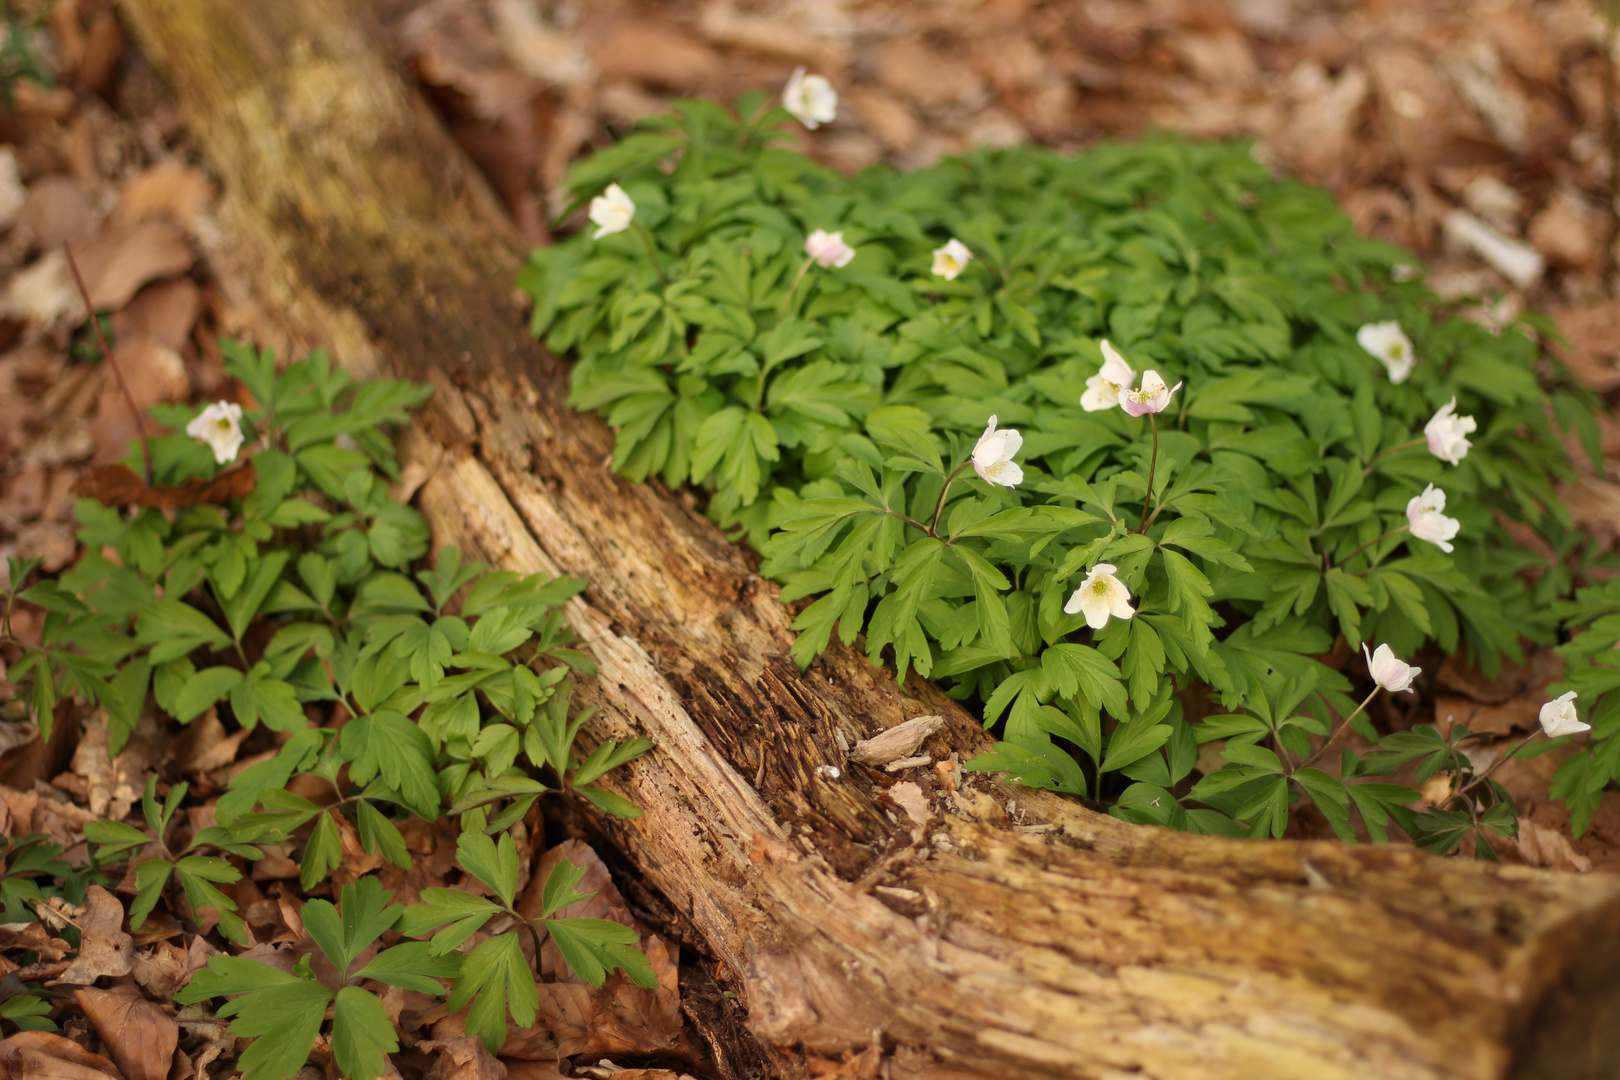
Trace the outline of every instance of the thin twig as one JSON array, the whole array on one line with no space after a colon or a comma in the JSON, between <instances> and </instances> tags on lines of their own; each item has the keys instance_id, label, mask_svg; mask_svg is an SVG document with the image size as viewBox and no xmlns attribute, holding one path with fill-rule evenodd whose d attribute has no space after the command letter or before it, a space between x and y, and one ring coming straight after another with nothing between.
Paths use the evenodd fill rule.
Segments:
<instances>
[{"instance_id":1,"label":"thin twig","mask_svg":"<svg viewBox=\"0 0 1620 1080\"><path fill-rule=\"evenodd\" d=\"M94 330L105 361L112 369L134 421L142 450L145 469L145 482L149 487L153 482L153 472L151 455L141 413L119 366L113 358L112 350L105 337L95 311L87 288L77 265L70 246L65 245L64 249L71 272L84 302L89 320Z\"/></svg>"}]
</instances>

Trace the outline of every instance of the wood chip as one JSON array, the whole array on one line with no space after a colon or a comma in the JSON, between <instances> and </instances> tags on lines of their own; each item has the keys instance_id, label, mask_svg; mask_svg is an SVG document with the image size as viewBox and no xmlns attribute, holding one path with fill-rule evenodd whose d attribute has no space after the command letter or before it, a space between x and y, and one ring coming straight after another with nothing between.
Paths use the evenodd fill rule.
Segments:
<instances>
[{"instance_id":1,"label":"wood chip","mask_svg":"<svg viewBox=\"0 0 1620 1080\"><path fill-rule=\"evenodd\" d=\"M850 753L851 759L859 763L881 766L912 755L923 742L945 723L942 715L924 715L907 720L871 738L859 742Z\"/></svg>"}]
</instances>

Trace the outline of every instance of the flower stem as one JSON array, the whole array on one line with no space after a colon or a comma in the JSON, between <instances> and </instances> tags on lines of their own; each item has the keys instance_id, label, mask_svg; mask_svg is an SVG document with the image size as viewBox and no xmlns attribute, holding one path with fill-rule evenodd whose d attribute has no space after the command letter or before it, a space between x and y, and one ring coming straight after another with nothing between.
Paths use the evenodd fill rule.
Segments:
<instances>
[{"instance_id":1,"label":"flower stem","mask_svg":"<svg viewBox=\"0 0 1620 1080\"><path fill-rule=\"evenodd\" d=\"M1339 563L1340 567L1347 565L1357 556L1387 539L1400 533L1409 531L1410 526L1400 526L1364 544Z\"/></svg>"},{"instance_id":2,"label":"flower stem","mask_svg":"<svg viewBox=\"0 0 1620 1080\"><path fill-rule=\"evenodd\" d=\"M1453 798L1459 798L1474 787L1486 781L1508 760L1513 757L1527 744L1543 733L1541 728L1533 731L1516 745L1501 755L1488 769L1466 785L1453 793Z\"/></svg>"},{"instance_id":3,"label":"flower stem","mask_svg":"<svg viewBox=\"0 0 1620 1080\"><path fill-rule=\"evenodd\" d=\"M120 368L116 362L96 314L86 286L69 245L63 246L74 279L85 305L87 314L106 363L112 369L134 422L142 450L145 470L145 482L150 487L153 481L153 471L151 453L141 414Z\"/></svg>"},{"instance_id":4,"label":"flower stem","mask_svg":"<svg viewBox=\"0 0 1620 1080\"><path fill-rule=\"evenodd\" d=\"M1340 726L1335 730L1324 745L1296 768L1290 771L1290 776L1298 770L1309 766L1326 754L1350 726L1354 719L1364 711L1382 687L1377 684L1352 714L1344 720Z\"/></svg>"},{"instance_id":5,"label":"flower stem","mask_svg":"<svg viewBox=\"0 0 1620 1080\"><path fill-rule=\"evenodd\" d=\"M1388 448L1375 455L1364 469L1362 475L1363 479L1370 475L1377 463L1384 458L1400 451L1420 445L1426 441L1426 437L1411 440Z\"/></svg>"},{"instance_id":6,"label":"flower stem","mask_svg":"<svg viewBox=\"0 0 1620 1080\"><path fill-rule=\"evenodd\" d=\"M631 225L647 249L652 263L662 285L667 290L669 283L663 271L655 243L649 232L640 222L632 220Z\"/></svg>"},{"instance_id":7,"label":"flower stem","mask_svg":"<svg viewBox=\"0 0 1620 1080\"><path fill-rule=\"evenodd\" d=\"M789 292L784 298L779 308L778 314L779 318L787 313L790 304L802 279L814 261L814 256L805 258L806 259L797 272L790 286Z\"/></svg>"},{"instance_id":8,"label":"flower stem","mask_svg":"<svg viewBox=\"0 0 1620 1080\"><path fill-rule=\"evenodd\" d=\"M949 474L945 480L934 510L931 522L925 531L931 537L938 539L938 525L950 488L960 474L971 462L971 457Z\"/></svg>"},{"instance_id":9,"label":"flower stem","mask_svg":"<svg viewBox=\"0 0 1620 1080\"><path fill-rule=\"evenodd\" d=\"M1150 466L1147 478L1147 485L1145 491L1141 525L1137 532L1145 533L1152 520L1149 514L1149 502L1153 496L1154 481L1155 477L1158 445L1159 441L1157 431L1156 414L1148 413L1152 434L1152 446L1150 458Z\"/></svg>"}]
</instances>

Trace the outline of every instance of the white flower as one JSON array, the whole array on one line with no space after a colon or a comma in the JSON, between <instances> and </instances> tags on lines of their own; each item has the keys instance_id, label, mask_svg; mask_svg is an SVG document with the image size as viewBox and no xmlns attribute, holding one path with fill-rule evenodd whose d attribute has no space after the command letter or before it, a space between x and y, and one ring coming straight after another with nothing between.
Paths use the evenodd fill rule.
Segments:
<instances>
[{"instance_id":1,"label":"white flower","mask_svg":"<svg viewBox=\"0 0 1620 1080\"><path fill-rule=\"evenodd\" d=\"M805 253L823 267L843 267L853 259L855 252L853 248L843 242L841 231L830 233L817 229L809 235L805 244Z\"/></svg>"},{"instance_id":2,"label":"white flower","mask_svg":"<svg viewBox=\"0 0 1620 1080\"><path fill-rule=\"evenodd\" d=\"M635 212L635 204L618 184L610 184L602 196L593 198L589 207L589 219L599 227L592 239L596 239L628 229Z\"/></svg>"},{"instance_id":3,"label":"white flower","mask_svg":"<svg viewBox=\"0 0 1620 1080\"><path fill-rule=\"evenodd\" d=\"M1086 379L1087 390L1080 399L1081 408L1089 412L1113 408L1120 404L1121 389L1134 385L1136 376L1134 370L1105 338L1100 344L1104 359L1098 374Z\"/></svg>"},{"instance_id":4,"label":"white flower","mask_svg":"<svg viewBox=\"0 0 1620 1080\"><path fill-rule=\"evenodd\" d=\"M185 430L188 435L208 445L212 450L217 464L225 464L235 460L244 438L240 425L243 410L240 405L222 400L207 406L188 424Z\"/></svg>"},{"instance_id":5,"label":"white flower","mask_svg":"<svg viewBox=\"0 0 1620 1080\"><path fill-rule=\"evenodd\" d=\"M1376 651L1368 655L1365 643L1362 650L1366 656L1370 674L1378 685L1389 692L1411 691L1411 683L1422 670L1407 664L1395 657L1390 647L1386 644L1381 644Z\"/></svg>"},{"instance_id":6,"label":"white flower","mask_svg":"<svg viewBox=\"0 0 1620 1080\"><path fill-rule=\"evenodd\" d=\"M782 106L809 129L814 130L822 123L830 123L836 118L838 95L828 80L821 75L805 75L805 68L801 66L794 71L783 90Z\"/></svg>"},{"instance_id":7,"label":"white flower","mask_svg":"<svg viewBox=\"0 0 1620 1080\"><path fill-rule=\"evenodd\" d=\"M957 239L953 238L943 246L933 251L934 259L931 272L948 280L953 280L958 276L973 257L972 252Z\"/></svg>"},{"instance_id":8,"label":"white flower","mask_svg":"<svg viewBox=\"0 0 1620 1080\"><path fill-rule=\"evenodd\" d=\"M972 455L973 468L980 478L991 484L1013 488L1023 481L1022 468L1010 459L1020 450L1023 440L1021 434L1013 429L997 430L997 416L991 415L987 427L976 445Z\"/></svg>"},{"instance_id":9,"label":"white flower","mask_svg":"<svg viewBox=\"0 0 1620 1080\"><path fill-rule=\"evenodd\" d=\"M1120 398L1120 407L1131 416L1138 417L1150 413L1158 414L1169 406L1172 395L1184 385L1181 381L1169 389L1160 375L1151 369L1144 372L1140 388L1124 392Z\"/></svg>"},{"instance_id":10,"label":"white flower","mask_svg":"<svg viewBox=\"0 0 1620 1080\"><path fill-rule=\"evenodd\" d=\"M1424 431L1430 451L1437 457L1454 465L1458 464L1467 454L1471 445L1466 436L1476 430L1477 422L1472 416L1455 416L1456 397L1439 409L1425 426Z\"/></svg>"},{"instance_id":11,"label":"white flower","mask_svg":"<svg viewBox=\"0 0 1620 1080\"><path fill-rule=\"evenodd\" d=\"M1459 520L1442 515L1446 501L1445 492L1429 484L1421 494L1412 498L1407 505L1407 515L1411 534L1420 539L1432 542L1449 554L1455 547L1449 542L1457 535L1460 525Z\"/></svg>"},{"instance_id":12,"label":"white flower","mask_svg":"<svg viewBox=\"0 0 1620 1080\"><path fill-rule=\"evenodd\" d=\"M1539 719L1544 732L1550 737L1574 734L1591 729L1591 725L1581 722L1574 701L1578 693L1570 691L1558 698L1543 705L1539 714Z\"/></svg>"},{"instance_id":13,"label":"white flower","mask_svg":"<svg viewBox=\"0 0 1620 1080\"><path fill-rule=\"evenodd\" d=\"M1397 384L1405 381L1416 362L1412 345L1397 321L1363 325L1357 332L1357 341L1367 351L1385 364L1391 382Z\"/></svg>"},{"instance_id":14,"label":"white flower","mask_svg":"<svg viewBox=\"0 0 1620 1080\"><path fill-rule=\"evenodd\" d=\"M1115 576L1116 567L1112 564L1100 563L1094 566L1081 586L1071 596L1064 606L1065 613L1072 615L1084 612L1088 627L1099 631L1105 626L1110 616L1126 620L1133 618L1134 610L1129 603L1129 590Z\"/></svg>"}]
</instances>

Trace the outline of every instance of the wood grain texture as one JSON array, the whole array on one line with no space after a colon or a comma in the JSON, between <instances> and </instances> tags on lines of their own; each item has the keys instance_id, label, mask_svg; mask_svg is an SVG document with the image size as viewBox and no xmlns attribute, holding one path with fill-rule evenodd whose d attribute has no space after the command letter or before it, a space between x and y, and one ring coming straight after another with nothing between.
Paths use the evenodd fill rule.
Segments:
<instances>
[{"instance_id":1,"label":"wood grain texture","mask_svg":"<svg viewBox=\"0 0 1620 1080\"><path fill-rule=\"evenodd\" d=\"M1052 796L975 784L951 794L925 769L902 774L918 793L846 760L853 744L915 715L947 718L923 752L969 757L987 744L977 723L931 686L914 681L902 688L851 650L835 649L802 673L788 659L790 613L742 555L677 495L615 479L605 467L612 437L598 421L566 410L566 370L524 337L525 312L511 282L522 258L510 228L427 109L397 74L387 40L357 0L121 0L143 52L167 79L223 188L216 262L243 275L294 346L326 345L357 374L385 371L433 383L436 396L401 444L406 460L433 471L418 496L437 537L507 568L582 575L591 586L567 611L601 668L584 697L600 708L590 738L648 734L658 747L613 781L646 812L639 821L599 823L710 956L748 1009L751 1032L771 1048L837 1054L882 1042L890 1077L1152 1077L1164 1080L1387 1077L1403 1080L1610 1076L1620 1052L1609 1016L1620 1012L1620 881L1435 860L1408 849L1218 840L1125 825ZM803 1075L802 1058L775 1054L782 1075Z\"/></svg>"}]
</instances>

